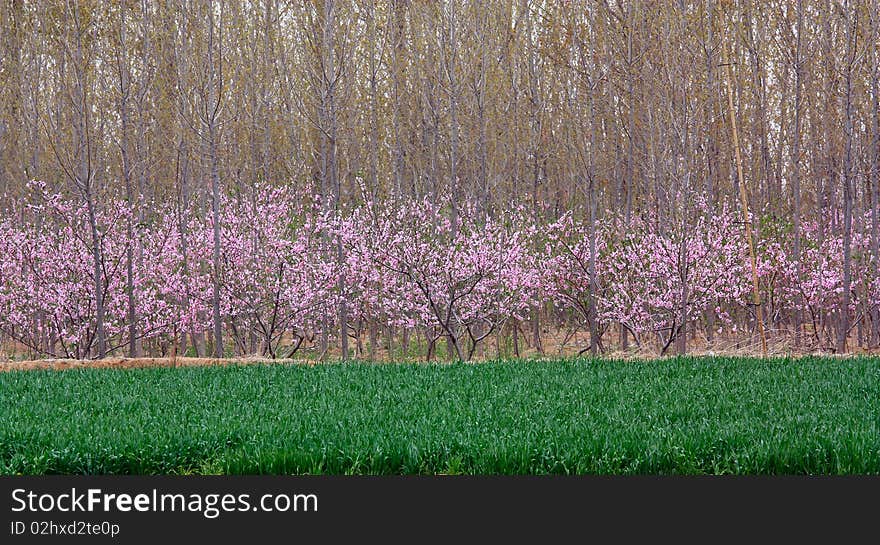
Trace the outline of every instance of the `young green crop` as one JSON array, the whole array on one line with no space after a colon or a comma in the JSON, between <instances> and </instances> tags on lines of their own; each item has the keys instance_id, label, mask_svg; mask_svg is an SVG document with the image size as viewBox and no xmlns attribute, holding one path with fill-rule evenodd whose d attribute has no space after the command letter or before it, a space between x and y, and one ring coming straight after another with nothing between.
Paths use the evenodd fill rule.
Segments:
<instances>
[{"instance_id":1,"label":"young green crop","mask_svg":"<svg viewBox=\"0 0 880 545\"><path fill-rule=\"evenodd\" d=\"M666 474L880 474L880 362L877 358L776 360L733 358L683 358L641 362L602 360L452 364L273 366L256 365L168 369L0 372L0 474L85 473L238 473L430 474L437 473L500 474Z\"/></svg>"}]
</instances>

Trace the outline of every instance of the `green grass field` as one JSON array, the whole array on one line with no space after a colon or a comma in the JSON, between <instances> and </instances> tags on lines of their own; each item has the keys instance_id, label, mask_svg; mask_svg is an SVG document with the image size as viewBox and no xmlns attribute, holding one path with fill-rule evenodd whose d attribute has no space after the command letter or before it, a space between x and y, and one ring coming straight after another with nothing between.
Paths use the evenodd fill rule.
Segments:
<instances>
[{"instance_id":1,"label":"green grass field","mask_svg":"<svg viewBox=\"0 0 880 545\"><path fill-rule=\"evenodd\" d=\"M184 473L369 474L581 474L880 474L880 358L773 360L734 358L686 358L641 362L610 361L508 362L472 364L332 364L313 366L223 366L204 368L111 370L0 372L0 474Z\"/></svg>"}]
</instances>

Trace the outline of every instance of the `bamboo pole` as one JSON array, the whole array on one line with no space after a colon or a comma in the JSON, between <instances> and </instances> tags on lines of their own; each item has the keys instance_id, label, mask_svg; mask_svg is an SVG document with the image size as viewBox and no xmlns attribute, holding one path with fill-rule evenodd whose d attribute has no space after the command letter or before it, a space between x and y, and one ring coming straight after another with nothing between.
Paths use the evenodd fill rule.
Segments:
<instances>
[{"instance_id":1,"label":"bamboo pole","mask_svg":"<svg viewBox=\"0 0 880 545\"><path fill-rule=\"evenodd\" d=\"M744 227L749 250L750 263L752 274L752 296L762 348L762 355L767 357L767 343L763 320L759 289L755 249L749 215L748 192L744 180L742 164L733 98L731 66L728 53L728 43L722 33L723 51L722 63L725 68L729 116L732 129L732 135L736 164Z\"/></svg>"}]
</instances>

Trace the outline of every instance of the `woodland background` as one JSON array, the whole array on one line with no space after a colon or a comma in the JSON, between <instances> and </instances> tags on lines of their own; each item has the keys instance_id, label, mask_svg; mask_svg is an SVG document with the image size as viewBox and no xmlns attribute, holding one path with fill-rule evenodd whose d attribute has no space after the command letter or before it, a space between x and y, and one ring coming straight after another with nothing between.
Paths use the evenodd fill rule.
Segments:
<instances>
[{"instance_id":1,"label":"woodland background","mask_svg":"<svg viewBox=\"0 0 880 545\"><path fill-rule=\"evenodd\" d=\"M561 350L567 337L570 351L757 349L758 315L773 350L851 351L880 345L880 297L878 231L880 165L880 3L870 1L387 1L1 1L0 6L0 206L6 252L0 272L0 332L7 354L90 357L168 353L289 355L293 346L321 356L368 357L397 346L403 356L431 357L443 342L448 356L471 357ZM432 313L427 304L410 310L380 292L393 280L373 276L376 292L364 307L347 293L367 281L351 272L356 263L412 265L405 254L376 255L376 245L405 249L425 243L424 274L461 270L445 287L447 293L492 277L498 290L510 288L507 261L488 265L450 251L460 236L473 236L467 245L534 251L517 278L532 291L502 311L452 312ZM614 307L613 294L649 290L650 278L627 282L605 259L632 233L640 233L629 262L674 248L667 293L643 295L645 315L633 317L633 301ZM290 255L309 257L287 267L303 271L324 257L330 281L308 293L320 313L301 319L305 307L290 311L290 321L267 332L262 323L292 278L272 277ZM758 257L759 306L751 302L752 272L745 244L741 190L745 190ZM289 235L291 221L323 242L314 247L281 246L266 257L274 227ZM255 233L269 271L234 282L222 269L250 270L246 235ZM715 266L714 278L733 271L729 291L692 299L701 282L697 267ZM188 276L170 304L160 283L187 268L204 272L199 289ZM226 291L267 288L246 305L223 303ZM187 314L165 312L200 290L204 303ZM407 241L376 238L378 225L400 233L409 217ZM689 254L689 246L721 231L711 250ZM174 250L144 241L174 232ZM734 122L742 161L742 184L737 174ZM147 309L147 284L158 294ZM491 220L508 226L493 232Z\"/></svg>"}]
</instances>

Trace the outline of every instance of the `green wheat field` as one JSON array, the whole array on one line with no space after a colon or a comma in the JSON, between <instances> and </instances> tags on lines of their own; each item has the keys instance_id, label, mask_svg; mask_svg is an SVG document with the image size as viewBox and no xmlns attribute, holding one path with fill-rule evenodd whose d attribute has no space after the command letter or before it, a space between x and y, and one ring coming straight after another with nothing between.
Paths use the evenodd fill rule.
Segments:
<instances>
[{"instance_id":1,"label":"green wheat field","mask_svg":"<svg viewBox=\"0 0 880 545\"><path fill-rule=\"evenodd\" d=\"M880 358L757 359L701 356L638 362L617 360L505 361L471 364L397 364L249 365L118 370L15 371L0 373L0 474L880 474Z\"/></svg>"}]
</instances>

